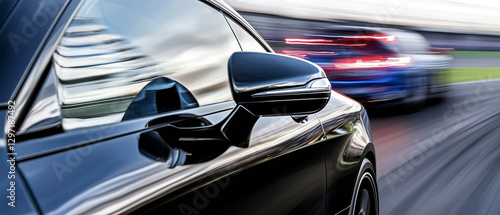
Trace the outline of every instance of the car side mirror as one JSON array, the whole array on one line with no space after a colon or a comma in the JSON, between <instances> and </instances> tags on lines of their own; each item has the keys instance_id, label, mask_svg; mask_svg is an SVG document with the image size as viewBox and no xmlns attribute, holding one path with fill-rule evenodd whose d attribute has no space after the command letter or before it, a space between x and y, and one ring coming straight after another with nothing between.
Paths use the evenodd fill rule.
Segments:
<instances>
[{"instance_id":1,"label":"car side mirror","mask_svg":"<svg viewBox=\"0 0 500 215\"><path fill-rule=\"evenodd\" d=\"M256 115L287 115L310 114L317 112L323 108L329 100L331 93L331 85L322 68L310 62L296 58L277 54L254 52L235 52L230 58L228 64L229 79L233 97L236 103L244 107Z\"/></svg>"},{"instance_id":2,"label":"car side mirror","mask_svg":"<svg viewBox=\"0 0 500 215\"><path fill-rule=\"evenodd\" d=\"M234 100L238 105L226 118L217 124L205 126L181 127L172 124L150 134L142 136L139 146L145 156L157 161L170 162L170 168L192 162L185 159L187 154L168 145L181 145L183 137L198 138L208 137L212 144L227 146L232 145L244 148L249 147L249 139L254 125L261 115L289 115L312 114L322 109L329 100L331 93L331 85L324 72L320 67L307 61L282 55L256 52L236 52L230 58L228 64L229 80ZM159 79L158 81L151 83L151 87L144 87L145 95L137 99L137 101L157 99L161 97L163 91L171 89L175 86L177 90L171 95L176 95L184 89L167 79ZM140 114L160 112L162 105L157 103L155 107L139 111ZM182 105L198 106L193 96L193 101ZM137 110L131 110L131 117L137 115ZM169 137L168 143L161 135ZM150 92L160 93L160 95L149 93ZM142 106L139 102L137 106Z\"/></svg>"}]
</instances>

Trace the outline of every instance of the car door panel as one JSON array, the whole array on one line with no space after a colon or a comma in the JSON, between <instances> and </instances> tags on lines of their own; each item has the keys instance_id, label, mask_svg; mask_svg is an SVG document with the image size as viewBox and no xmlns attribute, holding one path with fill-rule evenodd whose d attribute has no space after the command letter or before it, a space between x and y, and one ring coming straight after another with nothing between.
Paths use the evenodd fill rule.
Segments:
<instances>
[{"instance_id":1,"label":"car door panel","mask_svg":"<svg viewBox=\"0 0 500 215\"><path fill-rule=\"evenodd\" d=\"M23 155L19 164L20 171L26 172L26 180L40 206L42 212L47 214L78 213L95 210L102 212L106 205L93 205L97 202L88 199L99 199L104 202L111 201L117 198L117 195L126 198L133 198L140 191L143 186L152 184L156 186L162 174L168 179L178 180L191 174L184 174L190 169L170 169L167 163L156 162L140 153L139 145L140 135L176 122L190 120L188 119L177 120L176 115L186 115L185 110L180 113L176 113L136 120L98 128L67 132L47 138L34 139L19 144L19 154ZM219 122L226 117L230 111L226 108L232 106L233 102L201 107L189 110L191 116L195 116L204 112L213 123ZM49 144L70 142L79 144L67 146L63 148L58 144ZM148 127L148 121L156 121L156 125ZM31 149L30 146L39 146L35 149ZM123 202L117 202L124 208ZM44 151L47 154L39 154ZM135 128L136 132L130 131ZM44 147L45 142L49 145ZM136 129L142 126L143 129Z\"/></svg>"},{"instance_id":2,"label":"car door panel","mask_svg":"<svg viewBox=\"0 0 500 215\"><path fill-rule=\"evenodd\" d=\"M135 214L255 214L323 214L325 182L323 155L323 144L316 144L270 160L257 160L262 163L243 169L239 172L232 172L216 180L174 199L170 198L163 198L138 210ZM233 168L227 168L228 173ZM216 178L216 173L211 177Z\"/></svg>"},{"instance_id":3,"label":"car door panel","mask_svg":"<svg viewBox=\"0 0 500 215\"><path fill-rule=\"evenodd\" d=\"M207 179L179 191L171 195L159 199L138 209L135 214L145 214L149 213L158 214L166 213L171 214L322 214L324 206L325 174L324 157L324 146L321 141L322 131L319 122L314 115L310 115L307 122L295 122L290 116L278 117L263 117L259 119L254 127L248 148L240 149L231 148L216 160L225 157L232 160L219 166L220 170L209 172Z\"/></svg>"},{"instance_id":4,"label":"car door panel","mask_svg":"<svg viewBox=\"0 0 500 215\"><path fill-rule=\"evenodd\" d=\"M369 157L374 164L374 149L371 138L369 123L366 113L363 107L356 102L333 91L332 96L325 108L316 114L323 124L326 133L325 150L326 177L327 183L326 196L326 210L328 214L336 214L342 212L341 214L347 214L351 203L357 176L361 161L365 157Z\"/></svg>"},{"instance_id":5,"label":"car door panel","mask_svg":"<svg viewBox=\"0 0 500 215\"><path fill-rule=\"evenodd\" d=\"M260 184L253 184L260 189L251 189L247 197L264 204L265 197L276 198L272 202L288 202L286 193L291 192L290 187L296 187L294 195L306 192L307 196L286 207L277 207L289 211L310 209L313 204L322 204L324 193L324 168L321 144L314 144L321 140L323 133L320 123L312 114L306 122L295 122L290 116L274 117L262 117L257 121L251 134L248 148L229 147L223 154L209 161L170 168L169 163L157 162L140 153L138 143L141 134L155 129L161 132L161 128L171 124L165 124L141 131L103 139L99 142L91 141L79 147L68 148L63 151L54 151L51 155L26 157L19 165L20 170L26 174L26 180L40 206L42 213L57 214L62 212L79 213L95 213L124 212L139 206L152 199L170 194L195 188L214 179L214 176L224 175L241 171L246 177L239 177L233 185L235 191L248 187L250 179L261 179ZM214 124L227 117L227 113L208 115ZM278 157L269 164L259 165L250 171L242 170L275 157ZM76 132L59 135L75 140L72 136L86 137ZM284 195L272 197L267 190ZM43 145L36 140L32 140L31 145ZM266 172L275 174L269 178L266 177ZM273 189L274 185L285 184L290 186L279 186ZM212 205L218 209L218 204Z\"/></svg>"},{"instance_id":6,"label":"car door panel","mask_svg":"<svg viewBox=\"0 0 500 215\"><path fill-rule=\"evenodd\" d=\"M32 139L28 137L19 136L23 142L18 145L19 154L18 159L21 161L38 157L57 152L98 142L104 140L126 135L141 130L148 129L148 125L154 122L154 126L160 126L164 124L186 119L178 116L184 116L187 112L193 117L206 117L212 119L224 118L235 106L234 102L230 101L187 110L180 110L158 115L112 124L77 130L66 132L62 134L43 137ZM221 114L224 116L219 116ZM23 140L24 138L28 140Z\"/></svg>"}]
</instances>

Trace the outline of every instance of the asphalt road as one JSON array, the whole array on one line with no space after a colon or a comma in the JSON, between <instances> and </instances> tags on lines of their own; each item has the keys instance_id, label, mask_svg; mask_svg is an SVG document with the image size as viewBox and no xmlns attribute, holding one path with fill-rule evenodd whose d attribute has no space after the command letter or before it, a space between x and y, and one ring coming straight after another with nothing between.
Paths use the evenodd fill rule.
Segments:
<instances>
[{"instance_id":1,"label":"asphalt road","mask_svg":"<svg viewBox=\"0 0 500 215\"><path fill-rule=\"evenodd\" d=\"M369 111L374 141L376 147L380 210L381 214L500 214L500 95L500 80L487 80L476 83L452 85L445 101L430 105L419 112L408 114L398 110Z\"/></svg>"}]
</instances>

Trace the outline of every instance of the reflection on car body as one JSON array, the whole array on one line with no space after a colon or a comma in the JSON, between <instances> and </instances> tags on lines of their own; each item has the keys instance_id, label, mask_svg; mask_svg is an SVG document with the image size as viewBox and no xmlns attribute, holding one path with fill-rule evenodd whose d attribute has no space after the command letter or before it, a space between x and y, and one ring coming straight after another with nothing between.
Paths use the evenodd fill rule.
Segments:
<instances>
[{"instance_id":1,"label":"reflection on car body","mask_svg":"<svg viewBox=\"0 0 500 215\"><path fill-rule=\"evenodd\" d=\"M4 213L49 214L111 214L115 213L152 214L312 214L358 213L378 214L378 194L376 182L376 160L367 113L360 104L331 90L331 85L322 68L307 61L273 53L270 47L244 19L222 1L206 0L135 1L90 0L62 2L59 15L50 20L52 27L40 28L45 38L38 38L18 47L22 53L15 62L7 55L14 51L7 40L0 40L2 46L8 49L0 54L0 62L12 76L0 80L0 84L7 90L0 92L0 117L6 122L9 99L16 101L15 124L17 142L15 148L7 148L5 137L0 140L0 157L6 160L16 152L16 209L2 203L0 207ZM0 34L21 32L16 18L50 6L39 2L31 4L20 2L2 27ZM0 165L1 171L8 170L8 162ZM9 184L5 177L0 183ZM2 123L4 131L10 127Z\"/></svg>"}]
</instances>

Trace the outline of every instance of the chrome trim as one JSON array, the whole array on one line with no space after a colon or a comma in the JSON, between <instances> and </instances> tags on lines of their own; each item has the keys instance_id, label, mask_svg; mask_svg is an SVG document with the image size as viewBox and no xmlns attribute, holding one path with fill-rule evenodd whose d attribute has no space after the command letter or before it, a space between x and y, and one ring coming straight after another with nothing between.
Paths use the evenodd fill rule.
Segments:
<instances>
[{"instance_id":1,"label":"chrome trim","mask_svg":"<svg viewBox=\"0 0 500 215\"><path fill-rule=\"evenodd\" d=\"M269 52L274 53L274 51L267 43L259 33L241 16L237 11L232 8L226 3L224 1L218 0L201 0L199 1L205 2L211 5L227 14L232 18L236 20L237 22L243 26L252 33L255 38L259 40L259 41Z\"/></svg>"},{"instance_id":2,"label":"chrome trim","mask_svg":"<svg viewBox=\"0 0 500 215\"><path fill-rule=\"evenodd\" d=\"M81 0L72 12L67 21L61 29L57 29L58 26L61 19L68 8L72 3L71 1L66 1L50 29L43 41L43 46L39 48L36 53L31 62L30 61L31 66L27 68L13 95L11 100L16 100L16 111L15 113L16 125L22 125L25 117L27 115L32 104L37 95L33 93L38 83L43 82L45 75L46 77L45 70L52 59L52 55L60 42L65 31L68 27L78 11L85 1L86 0ZM58 31L60 35L56 35Z\"/></svg>"},{"instance_id":3,"label":"chrome trim","mask_svg":"<svg viewBox=\"0 0 500 215\"><path fill-rule=\"evenodd\" d=\"M281 89L257 93L252 95L252 97L264 97L270 95L280 95L301 94L307 94L317 92L322 92L331 90L331 86L329 81L325 78L320 78L322 79L316 79L309 82L305 88L285 89Z\"/></svg>"}]
</instances>

